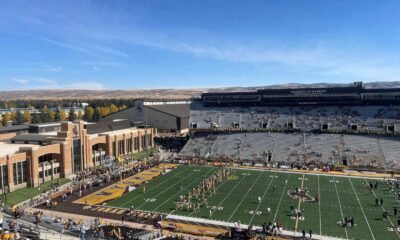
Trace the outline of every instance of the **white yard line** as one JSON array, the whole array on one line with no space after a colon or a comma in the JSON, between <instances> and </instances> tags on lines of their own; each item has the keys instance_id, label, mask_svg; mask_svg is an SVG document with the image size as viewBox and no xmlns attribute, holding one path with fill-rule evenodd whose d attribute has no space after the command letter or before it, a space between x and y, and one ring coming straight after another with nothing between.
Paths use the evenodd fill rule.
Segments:
<instances>
[{"instance_id":1,"label":"white yard line","mask_svg":"<svg viewBox=\"0 0 400 240\"><path fill-rule=\"evenodd\" d=\"M341 216L342 217L341 222L344 218L344 217L341 204L339 194L337 189L335 177L333 177L333 180L336 192L339 205ZM348 238L348 233L346 228L344 228L346 236L347 240Z\"/></svg>"},{"instance_id":2,"label":"white yard line","mask_svg":"<svg viewBox=\"0 0 400 240\"><path fill-rule=\"evenodd\" d=\"M265 196L269 189L272 182L273 182L274 178L272 178L268 186L263 195L261 200L253 214L253 215L249 223L250 226L261 204L265 197Z\"/></svg>"},{"instance_id":3,"label":"white yard line","mask_svg":"<svg viewBox=\"0 0 400 240\"><path fill-rule=\"evenodd\" d=\"M177 195L178 195L183 192L187 188L191 186L189 183L188 185L184 187L184 188L173 195L162 203L156 208L152 211L155 211L168 202ZM211 168L205 173L206 177L208 173L214 169L212 168Z\"/></svg>"},{"instance_id":4,"label":"white yard line","mask_svg":"<svg viewBox=\"0 0 400 240\"><path fill-rule=\"evenodd\" d=\"M389 216L388 219L390 222L390 223L392 226L398 237L399 239L400 237L400 235L397 229L391 220ZM375 198L377 198L377 197L374 191L372 189L372 192ZM382 210L385 211L386 211L384 207L381 205ZM368 182L364 180L368 185Z\"/></svg>"},{"instance_id":5,"label":"white yard line","mask_svg":"<svg viewBox=\"0 0 400 240\"><path fill-rule=\"evenodd\" d=\"M351 181L349 177L348 179L349 181L358 202L364 216L365 220L367 224L373 239L375 240L375 237L369 223L364 211L359 198Z\"/></svg>"},{"instance_id":6,"label":"white yard line","mask_svg":"<svg viewBox=\"0 0 400 240\"><path fill-rule=\"evenodd\" d=\"M237 181L239 182L235 184L235 185L231 190L225 197L217 206L213 212L212 210L212 214L214 214L214 213L222 204L230 195L237 187L243 180L244 179L248 176L247 175L243 177L242 177L240 181Z\"/></svg>"},{"instance_id":7,"label":"white yard line","mask_svg":"<svg viewBox=\"0 0 400 240\"><path fill-rule=\"evenodd\" d=\"M286 181L285 186L281 195L280 202L279 200L278 206L275 213L273 221L274 223L277 216L279 210L283 197L283 196L285 193L286 188L288 184L288 180L291 174L292 173L289 173L287 178Z\"/></svg>"},{"instance_id":8,"label":"white yard line","mask_svg":"<svg viewBox=\"0 0 400 240\"><path fill-rule=\"evenodd\" d=\"M319 217L320 233L318 234L322 235L322 227L321 212L321 201L320 188L319 175L317 176L318 182L318 197Z\"/></svg>"},{"instance_id":9,"label":"white yard line","mask_svg":"<svg viewBox=\"0 0 400 240\"><path fill-rule=\"evenodd\" d=\"M299 197L298 205L297 209L299 213L300 211L300 210L302 199L303 198ZM297 232L298 226L299 217L296 217L295 230L295 232ZM302 178L301 189L305 188L304 187L305 174L303 174Z\"/></svg>"},{"instance_id":10,"label":"white yard line","mask_svg":"<svg viewBox=\"0 0 400 240\"><path fill-rule=\"evenodd\" d=\"M239 208L244 200L248 195L249 193L252 189L260 177L261 177L262 173L259 174L259 175L253 183L251 187L248 190L244 196L245 197L242 197L241 201L237 205L235 209L230 216L228 220L228 222L229 222Z\"/></svg>"},{"instance_id":11,"label":"white yard line","mask_svg":"<svg viewBox=\"0 0 400 240\"><path fill-rule=\"evenodd\" d=\"M157 189L159 186L170 180L172 180L168 178L164 180L159 183L150 189L149 190L148 192L150 192ZM128 205L132 202L143 195L140 194L135 197L131 199L126 203L121 206L122 207L128 206L129 207ZM174 177L179 176L183 173L187 172L187 170L183 170L185 171L180 172L175 175L176 176ZM169 172L164 175L163 176L164 176L174 171L171 171ZM144 184L140 186L143 186L147 183ZM162 176L158 176L161 177L162 177Z\"/></svg>"},{"instance_id":12,"label":"white yard line","mask_svg":"<svg viewBox=\"0 0 400 240\"><path fill-rule=\"evenodd\" d=\"M216 193L219 189L220 188L226 183L231 180L228 179L226 179L221 183L219 185L215 190ZM192 211L188 216L189 217L191 217L192 214L196 212Z\"/></svg>"},{"instance_id":13,"label":"white yard line","mask_svg":"<svg viewBox=\"0 0 400 240\"><path fill-rule=\"evenodd\" d=\"M180 181L177 181L177 182L166 188L165 189L154 196L151 197L157 199L157 197L165 192L171 188L176 186L179 182L180 184ZM182 179L181 181L190 177L194 174L195 174L194 170L193 172ZM134 208L139 209L141 208L139 207L142 207L144 205L148 203L148 202L145 201L145 202L140 205L137 207Z\"/></svg>"}]
</instances>

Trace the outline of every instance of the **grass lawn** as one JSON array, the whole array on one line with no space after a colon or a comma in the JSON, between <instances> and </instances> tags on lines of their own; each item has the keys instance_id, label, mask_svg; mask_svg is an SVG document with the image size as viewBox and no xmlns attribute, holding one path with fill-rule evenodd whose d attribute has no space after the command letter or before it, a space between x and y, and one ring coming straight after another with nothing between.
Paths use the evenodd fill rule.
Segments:
<instances>
[{"instance_id":1,"label":"grass lawn","mask_svg":"<svg viewBox=\"0 0 400 240\"><path fill-rule=\"evenodd\" d=\"M17 204L26 200L34 197L42 193L51 189L52 189L52 185L50 180L46 182L41 184L40 187L40 191L36 188L27 187L16 190L8 194L7 193L7 198L6 205L9 206L16 204ZM61 178L60 180L60 184L63 185L71 181L70 180L70 179L65 178ZM4 197L2 193L0 198L3 202ZM54 180L54 183L58 183L58 180Z\"/></svg>"},{"instance_id":2,"label":"grass lawn","mask_svg":"<svg viewBox=\"0 0 400 240\"><path fill-rule=\"evenodd\" d=\"M187 166L182 166L146 184L146 192L142 186L109 203L112 206L138 209L169 214L195 217L231 222L239 222L259 226L265 223L277 221L283 224L284 229L293 231L310 230L316 234L354 239L400 239L399 233L388 229L397 225L397 217L393 216L393 207L400 208L400 204L386 188L381 180L376 180L357 178L306 174L300 173L288 173L268 171L234 170L232 176L218 185L216 194L211 195L208 199L209 208L203 207L197 212L175 210L175 202L179 200L179 196L187 193L203 179L217 170L213 167ZM289 196L288 191L298 187L307 188L310 196L319 196L319 201L303 201ZM353 216L355 226L351 228L340 227L337 222L347 216ZM304 211L305 220L291 219L291 206ZM366 181L374 183L378 181L379 187L371 193L362 183ZM387 211L390 216L388 221L381 220L383 211ZM375 197L383 200L383 206L375 206ZM272 209L269 214L267 208ZM210 209L212 213L212 218L210 218Z\"/></svg>"},{"instance_id":3,"label":"grass lawn","mask_svg":"<svg viewBox=\"0 0 400 240\"><path fill-rule=\"evenodd\" d=\"M158 148L148 148L150 149L145 149L140 152L134 153L133 152L130 156L129 154L129 161L140 161L149 156L158 153Z\"/></svg>"}]
</instances>

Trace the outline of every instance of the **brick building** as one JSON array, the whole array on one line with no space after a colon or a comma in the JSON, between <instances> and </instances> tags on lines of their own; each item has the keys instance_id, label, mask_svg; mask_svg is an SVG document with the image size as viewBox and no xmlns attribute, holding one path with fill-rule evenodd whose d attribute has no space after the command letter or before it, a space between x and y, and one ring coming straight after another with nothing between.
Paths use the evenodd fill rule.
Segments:
<instances>
[{"instance_id":1,"label":"brick building","mask_svg":"<svg viewBox=\"0 0 400 240\"><path fill-rule=\"evenodd\" d=\"M82 121L73 122L62 122L58 131L32 134L30 133L17 135L10 132L4 134L0 134L0 188L12 191L16 189L28 186L35 187L44 182L53 179L57 179L61 177L68 177L75 173L104 163L104 161L111 161L154 146L153 138L157 134L156 129L150 128L132 128L128 123L121 121L113 121L90 124L85 123Z\"/></svg>"}]
</instances>

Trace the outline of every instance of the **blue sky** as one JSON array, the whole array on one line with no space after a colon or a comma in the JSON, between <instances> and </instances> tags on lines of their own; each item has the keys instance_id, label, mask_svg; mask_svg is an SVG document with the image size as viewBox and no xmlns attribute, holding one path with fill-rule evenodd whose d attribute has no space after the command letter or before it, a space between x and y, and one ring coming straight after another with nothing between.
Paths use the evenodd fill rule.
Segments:
<instances>
[{"instance_id":1,"label":"blue sky","mask_svg":"<svg viewBox=\"0 0 400 240\"><path fill-rule=\"evenodd\" d=\"M284 83L312 83L321 82L350 83L354 81L400 81L400 0L375 1L323 0L260 0L245 1L229 0L173 1L167 0L123 1L81 0L71 1L22 1L0 1L0 90L57 89L134 89L239 86L259 86Z\"/></svg>"}]
</instances>

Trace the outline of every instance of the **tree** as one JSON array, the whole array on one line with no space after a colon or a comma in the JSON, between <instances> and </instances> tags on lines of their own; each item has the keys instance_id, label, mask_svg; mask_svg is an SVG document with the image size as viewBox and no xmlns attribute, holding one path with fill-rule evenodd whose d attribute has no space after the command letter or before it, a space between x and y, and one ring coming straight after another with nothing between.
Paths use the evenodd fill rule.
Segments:
<instances>
[{"instance_id":1,"label":"tree","mask_svg":"<svg viewBox=\"0 0 400 240\"><path fill-rule=\"evenodd\" d=\"M54 121L58 122L61 121L60 111L58 108L55 112L54 119Z\"/></svg>"},{"instance_id":2,"label":"tree","mask_svg":"<svg viewBox=\"0 0 400 240\"><path fill-rule=\"evenodd\" d=\"M31 121L31 115L29 110L25 110L23 116L23 121L26 123L30 123Z\"/></svg>"},{"instance_id":3,"label":"tree","mask_svg":"<svg viewBox=\"0 0 400 240\"><path fill-rule=\"evenodd\" d=\"M60 113L60 121L65 121L67 119L67 115L65 111L63 110L61 110Z\"/></svg>"},{"instance_id":4,"label":"tree","mask_svg":"<svg viewBox=\"0 0 400 240\"><path fill-rule=\"evenodd\" d=\"M89 106L89 108L88 106L85 110L85 120L90 121L92 121L94 116L93 117L94 113L94 109L93 108Z\"/></svg>"},{"instance_id":5,"label":"tree","mask_svg":"<svg viewBox=\"0 0 400 240\"><path fill-rule=\"evenodd\" d=\"M108 107L101 107L99 112L101 117L103 117L110 114L110 108Z\"/></svg>"},{"instance_id":6,"label":"tree","mask_svg":"<svg viewBox=\"0 0 400 240\"><path fill-rule=\"evenodd\" d=\"M78 111L78 115L77 118L81 120L83 119L83 112L82 111Z\"/></svg>"},{"instance_id":7,"label":"tree","mask_svg":"<svg viewBox=\"0 0 400 240\"><path fill-rule=\"evenodd\" d=\"M49 119L49 120L53 122L54 120L55 122L55 112L51 110L48 111Z\"/></svg>"},{"instance_id":8,"label":"tree","mask_svg":"<svg viewBox=\"0 0 400 240\"><path fill-rule=\"evenodd\" d=\"M98 106L94 112L93 116L93 120L95 121L98 121L100 117L100 109Z\"/></svg>"},{"instance_id":9,"label":"tree","mask_svg":"<svg viewBox=\"0 0 400 240\"><path fill-rule=\"evenodd\" d=\"M48 108L46 106L42 108L39 118L40 118L40 122L44 123L49 122L51 121Z\"/></svg>"},{"instance_id":10,"label":"tree","mask_svg":"<svg viewBox=\"0 0 400 240\"><path fill-rule=\"evenodd\" d=\"M3 126L7 126L9 121L11 120L11 118L9 112L6 112L3 116L2 122Z\"/></svg>"},{"instance_id":11,"label":"tree","mask_svg":"<svg viewBox=\"0 0 400 240\"><path fill-rule=\"evenodd\" d=\"M118 111L118 107L114 104L111 104L109 108L110 113L113 113Z\"/></svg>"},{"instance_id":12,"label":"tree","mask_svg":"<svg viewBox=\"0 0 400 240\"><path fill-rule=\"evenodd\" d=\"M36 113L34 114L33 115L31 121L31 123L40 123L41 119L40 120L40 115Z\"/></svg>"},{"instance_id":13,"label":"tree","mask_svg":"<svg viewBox=\"0 0 400 240\"><path fill-rule=\"evenodd\" d=\"M68 120L72 122L76 119L75 111L72 107L69 112L68 119Z\"/></svg>"},{"instance_id":14,"label":"tree","mask_svg":"<svg viewBox=\"0 0 400 240\"><path fill-rule=\"evenodd\" d=\"M12 111L10 115L10 120L14 122L15 121L17 121L17 111Z\"/></svg>"},{"instance_id":15,"label":"tree","mask_svg":"<svg viewBox=\"0 0 400 240\"><path fill-rule=\"evenodd\" d=\"M15 120L17 124L23 124L24 122L24 116L21 111L17 111L15 116Z\"/></svg>"}]
</instances>

